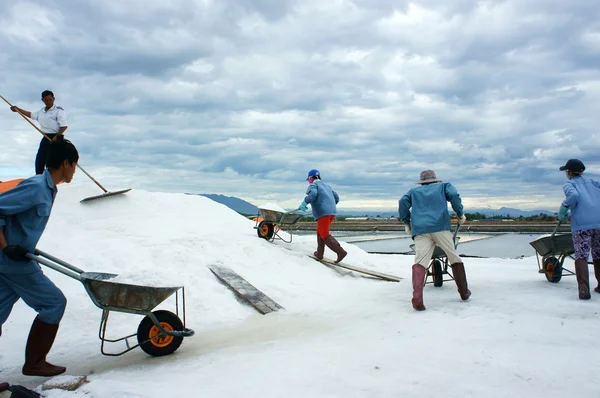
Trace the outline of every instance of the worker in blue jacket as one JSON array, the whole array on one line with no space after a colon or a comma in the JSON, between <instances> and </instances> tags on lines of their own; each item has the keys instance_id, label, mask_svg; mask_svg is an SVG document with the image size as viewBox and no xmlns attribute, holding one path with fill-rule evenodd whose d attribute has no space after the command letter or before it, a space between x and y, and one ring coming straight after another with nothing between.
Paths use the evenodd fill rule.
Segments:
<instances>
[{"instance_id":1,"label":"worker in blue jacket","mask_svg":"<svg viewBox=\"0 0 600 398\"><path fill-rule=\"evenodd\" d=\"M325 246L326 246L336 253L337 258L333 263L339 263L346 257L347 253L330 233L330 225L334 221L336 214L336 206L339 201L339 196L329 185L323 182L319 170L313 169L308 172L307 182L309 183L304 200L298 208L298 210L306 211L308 203L311 205L313 217L317 220L317 251L314 252L314 256L320 260L323 259Z\"/></svg>"},{"instance_id":2,"label":"worker in blue jacket","mask_svg":"<svg viewBox=\"0 0 600 398\"><path fill-rule=\"evenodd\" d=\"M79 155L74 145L68 139L51 142L46 163L47 168L43 173L27 179L12 189L0 195L0 282L0 332L16 302L21 299L38 313L32 325L26 346L25 363L22 370L23 374L33 376L53 376L65 372L66 368L48 363L46 357L54 342L58 328L66 307L66 299L60 289L54 285L42 271L38 263L29 259L27 255L33 252L46 227L57 192L57 185L63 182L68 183L73 179Z\"/></svg>"},{"instance_id":3,"label":"worker in blue jacket","mask_svg":"<svg viewBox=\"0 0 600 398\"><path fill-rule=\"evenodd\" d=\"M456 189L451 183L444 183L437 178L433 170L426 170L420 173L420 180L416 183L421 186L412 189L399 200L399 219L405 223L406 231L410 233L415 243L415 259L412 268L412 276L413 292L412 305L415 310L422 311L426 309L423 302L423 290L427 268L423 265L430 263L436 244L444 251L451 265L452 273L462 300L466 300L472 295L468 287L464 265L456 250L451 231L450 218L447 206L448 201L459 218L460 223L466 222L461 199Z\"/></svg>"},{"instance_id":4,"label":"worker in blue jacket","mask_svg":"<svg viewBox=\"0 0 600 398\"><path fill-rule=\"evenodd\" d=\"M597 280L599 284L594 290L600 294L600 181L583 177L582 175L585 170L583 162L577 159L569 159L565 165L558 169L565 172L568 180L563 187L565 199L560 206L558 219L565 222L570 211L572 237L575 250L575 268L578 285L579 299L590 299L588 258L591 251L595 274Z\"/></svg>"}]
</instances>

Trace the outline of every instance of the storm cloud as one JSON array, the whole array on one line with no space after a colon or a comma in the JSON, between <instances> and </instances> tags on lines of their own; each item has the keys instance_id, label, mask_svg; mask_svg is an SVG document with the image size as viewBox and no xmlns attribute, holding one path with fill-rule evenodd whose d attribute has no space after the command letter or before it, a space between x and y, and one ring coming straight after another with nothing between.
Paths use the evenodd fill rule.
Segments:
<instances>
[{"instance_id":1,"label":"storm cloud","mask_svg":"<svg viewBox=\"0 0 600 398\"><path fill-rule=\"evenodd\" d=\"M40 92L50 88L67 112L69 123L67 135L81 151L81 164L107 186L178 192L215 193L237 196L257 204L272 200L292 208L302 200L307 170L318 167L324 179L339 192L344 208L396 208L398 198L414 185L421 170L433 168L441 179L455 183L467 207L506 206L534 209L559 207L565 176L557 169L571 157L582 159L591 177L600 176L600 117L596 108L600 98L600 15L596 1L457 1L427 0L416 2L365 0L302 1L282 0L92 1L88 0L36 1L4 2L0 6L0 94L27 110L41 109ZM0 156L0 179L31 175L39 134L6 107L0 114L3 141Z\"/></svg>"}]
</instances>

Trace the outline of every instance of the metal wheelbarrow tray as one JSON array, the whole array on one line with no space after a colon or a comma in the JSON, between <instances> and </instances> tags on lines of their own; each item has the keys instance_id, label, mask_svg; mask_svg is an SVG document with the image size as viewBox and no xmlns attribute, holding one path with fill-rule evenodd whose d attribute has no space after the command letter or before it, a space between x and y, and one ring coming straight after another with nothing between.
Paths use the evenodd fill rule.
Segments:
<instances>
[{"instance_id":1,"label":"metal wheelbarrow tray","mask_svg":"<svg viewBox=\"0 0 600 398\"><path fill-rule=\"evenodd\" d=\"M102 310L99 332L102 354L109 356L118 356L139 347L148 354L154 356L161 356L170 354L177 350L181 344L184 337L194 336L194 331L185 327L185 287L155 287L136 285L110 281L118 275L109 273L86 272L49 254L36 249L35 255L27 254L28 258L81 282L93 303ZM141 315L145 316L138 326L137 332L117 339L106 339L106 333L110 311ZM175 293L175 313L164 310L152 311L159 305ZM105 351L105 342L116 343L125 341L126 349L117 353L110 353ZM137 336L137 344L131 345L128 340ZM180 300L181 290L181 310L183 321L179 318Z\"/></svg>"},{"instance_id":2,"label":"metal wheelbarrow tray","mask_svg":"<svg viewBox=\"0 0 600 398\"><path fill-rule=\"evenodd\" d=\"M541 237L529 243L536 250L536 258L538 265L538 272L545 274L547 280L552 283L558 283L561 279L565 271L569 275L574 275L574 272L563 268L563 264L566 257L572 257L575 251L571 233L564 233L558 234L556 233L561 223L558 224L551 235Z\"/></svg>"},{"instance_id":3,"label":"metal wheelbarrow tray","mask_svg":"<svg viewBox=\"0 0 600 398\"><path fill-rule=\"evenodd\" d=\"M286 231L289 235L289 241L279 234L286 228L295 224L304 215L293 212L282 212L274 210L264 209L259 209L259 213L256 219L256 224L254 228L257 229L257 234L259 238L265 239L268 241L274 241L276 238L282 240L287 243L291 243L293 238L292 234ZM263 219L260 222L259 219Z\"/></svg>"}]
</instances>

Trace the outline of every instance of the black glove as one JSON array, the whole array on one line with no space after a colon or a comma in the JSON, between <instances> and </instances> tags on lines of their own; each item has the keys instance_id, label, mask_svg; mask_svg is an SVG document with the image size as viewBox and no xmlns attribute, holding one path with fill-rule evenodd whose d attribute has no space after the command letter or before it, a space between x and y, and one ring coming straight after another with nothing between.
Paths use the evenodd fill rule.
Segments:
<instances>
[{"instance_id":1,"label":"black glove","mask_svg":"<svg viewBox=\"0 0 600 398\"><path fill-rule=\"evenodd\" d=\"M16 245L8 245L3 249L3 253L10 259L14 261L21 262L25 262L30 261L26 256L29 252L24 248L20 246Z\"/></svg>"}]
</instances>

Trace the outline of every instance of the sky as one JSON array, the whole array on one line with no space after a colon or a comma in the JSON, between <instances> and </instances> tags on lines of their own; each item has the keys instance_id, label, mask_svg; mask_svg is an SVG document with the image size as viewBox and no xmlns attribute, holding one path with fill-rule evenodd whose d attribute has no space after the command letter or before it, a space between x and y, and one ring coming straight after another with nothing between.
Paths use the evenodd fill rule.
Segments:
<instances>
[{"instance_id":1,"label":"sky","mask_svg":"<svg viewBox=\"0 0 600 398\"><path fill-rule=\"evenodd\" d=\"M62 0L2 2L0 8L0 94L27 111L42 108L40 93L48 88L55 93L56 103L66 110L69 123L67 135L81 151L80 165L110 190L129 188L168 192L215 193L239 197L258 205L267 201L294 208L304 199L307 171L316 167L341 197L340 207L348 209L396 209L399 198L416 184L421 170L434 169L438 177L457 186L466 209L504 206L528 209L557 209L563 196L561 186L567 178L557 169L570 158L582 159L590 177L600 178L600 118L597 109L600 96L600 11L593 0L466 1L313 0L119 1ZM0 179L31 176L40 134L6 106L0 113L3 143L0 153Z\"/></svg>"}]
</instances>

